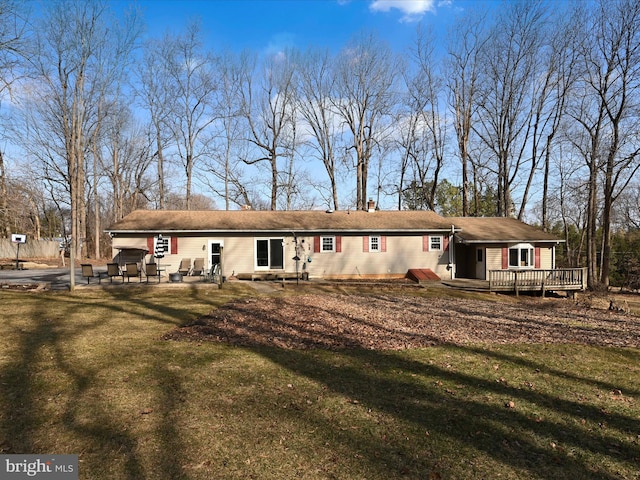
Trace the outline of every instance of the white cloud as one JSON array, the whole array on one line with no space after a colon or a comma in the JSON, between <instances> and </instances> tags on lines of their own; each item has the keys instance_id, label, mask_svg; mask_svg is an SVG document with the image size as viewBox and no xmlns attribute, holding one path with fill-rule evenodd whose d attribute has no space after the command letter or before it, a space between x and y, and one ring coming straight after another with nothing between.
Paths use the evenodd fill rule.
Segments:
<instances>
[{"instance_id":1,"label":"white cloud","mask_svg":"<svg viewBox=\"0 0 640 480\"><path fill-rule=\"evenodd\" d=\"M295 35L290 33L284 32L273 34L265 49L265 53L270 56L276 56L280 57L284 56L284 52L295 45Z\"/></svg>"},{"instance_id":2,"label":"white cloud","mask_svg":"<svg viewBox=\"0 0 640 480\"><path fill-rule=\"evenodd\" d=\"M387 12L393 9L400 10L404 15L401 19L401 21L405 22L419 21L425 13L429 11L434 11L434 4L435 0L373 0L369 7L371 11L378 12L378 11Z\"/></svg>"}]
</instances>

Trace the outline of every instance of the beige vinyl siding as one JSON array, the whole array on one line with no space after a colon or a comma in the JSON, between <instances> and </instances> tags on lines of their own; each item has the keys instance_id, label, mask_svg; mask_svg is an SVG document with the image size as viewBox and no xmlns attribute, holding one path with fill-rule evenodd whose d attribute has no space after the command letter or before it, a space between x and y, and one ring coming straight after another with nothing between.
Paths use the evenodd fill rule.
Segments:
<instances>
[{"instance_id":1,"label":"beige vinyl siding","mask_svg":"<svg viewBox=\"0 0 640 480\"><path fill-rule=\"evenodd\" d=\"M183 237L178 240L178 255L174 255L178 260L175 262L176 270L181 258L188 258L205 257L205 267L210 268L211 259L210 258L209 246L210 242L219 242L223 244L222 255L222 264L223 274L227 276L239 273L250 273L254 272L255 258L255 238L276 238L272 237L234 236L235 237L223 236L213 236L209 237ZM206 250L201 250L204 244Z\"/></svg>"},{"instance_id":2,"label":"beige vinyl siding","mask_svg":"<svg viewBox=\"0 0 640 480\"><path fill-rule=\"evenodd\" d=\"M234 274L254 271L254 252L255 246L254 237L225 237L222 255L222 263L223 273L226 277Z\"/></svg>"},{"instance_id":3,"label":"beige vinyl siding","mask_svg":"<svg viewBox=\"0 0 640 480\"><path fill-rule=\"evenodd\" d=\"M177 258L176 268L182 258L202 256L202 245L206 245L205 258L205 264L208 268L210 263L208 247L210 241L223 241L222 261L223 273L228 276L240 273L252 273L256 270L255 266L256 248L256 239L284 238L285 243L284 258L284 271L295 272L295 263L292 259L295 255L295 248L293 244L293 239L274 234L275 235L216 237L180 238L178 242L178 255L173 256Z\"/></svg>"},{"instance_id":4,"label":"beige vinyl siding","mask_svg":"<svg viewBox=\"0 0 640 480\"><path fill-rule=\"evenodd\" d=\"M540 269L553 269L552 260L552 248L544 247L540 247Z\"/></svg>"},{"instance_id":5,"label":"beige vinyl siding","mask_svg":"<svg viewBox=\"0 0 640 480\"><path fill-rule=\"evenodd\" d=\"M190 259L192 268L196 258L204 258L205 262L205 268L208 264L208 247L206 239L199 237L177 237L177 254L171 255L167 255L159 261L162 266L166 266L168 272L173 272L177 271L182 259ZM203 251L203 246L205 247Z\"/></svg>"},{"instance_id":6,"label":"beige vinyl siding","mask_svg":"<svg viewBox=\"0 0 640 480\"><path fill-rule=\"evenodd\" d=\"M448 278L450 274L447 269L449 254L448 250L424 252L422 247L423 236L396 236L386 235L386 252L363 252L363 235L343 235L341 239L342 252L313 252L313 237L305 237L305 251L307 256L311 256L312 262L307 264L307 269L311 277L348 276L352 277L378 275L389 275L402 276L411 268L430 268L442 278Z\"/></svg>"},{"instance_id":7,"label":"beige vinyl siding","mask_svg":"<svg viewBox=\"0 0 640 480\"><path fill-rule=\"evenodd\" d=\"M487 272L491 270L502 270L502 247L486 247L486 268ZM549 269L553 268L552 263L552 255L553 247L540 247L540 269Z\"/></svg>"},{"instance_id":8,"label":"beige vinyl siding","mask_svg":"<svg viewBox=\"0 0 640 480\"><path fill-rule=\"evenodd\" d=\"M341 237L341 252L314 252L314 236L298 236L299 272L307 271L312 278L324 277L329 278L372 276L404 276L410 268L429 268L442 278L450 278L451 274L447 268L449 257L449 250L431 251L423 251L423 235L407 236L386 235L386 251L367 252L363 251L363 235L335 235ZM244 236L177 236L177 254L167 254L160 261L161 266L169 273L177 271L182 258L191 258L192 266L195 259L201 257L205 259L205 268L210 268L210 256L209 247L210 241L223 242L222 266L224 275L255 272L256 239L284 238L284 272L295 272L296 266L293 258L296 254L295 242L292 236L269 234L253 236L248 234ZM147 248L147 237L121 237L113 239L114 257L118 246L125 246ZM146 257L147 262L153 257L151 252Z\"/></svg>"},{"instance_id":9,"label":"beige vinyl siding","mask_svg":"<svg viewBox=\"0 0 640 480\"><path fill-rule=\"evenodd\" d=\"M502 247L486 247L486 271L495 270L502 270ZM487 274L485 278L488 278L488 274Z\"/></svg>"}]
</instances>

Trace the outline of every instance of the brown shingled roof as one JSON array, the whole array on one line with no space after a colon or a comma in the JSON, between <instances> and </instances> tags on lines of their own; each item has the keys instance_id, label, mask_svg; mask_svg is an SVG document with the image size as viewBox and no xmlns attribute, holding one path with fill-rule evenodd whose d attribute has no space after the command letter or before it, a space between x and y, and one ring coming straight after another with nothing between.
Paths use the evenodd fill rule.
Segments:
<instances>
[{"instance_id":1,"label":"brown shingled roof","mask_svg":"<svg viewBox=\"0 0 640 480\"><path fill-rule=\"evenodd\" d=\"M559 238L552 234L544 232L537 228L512 218L494 217L448 217L447 220L454 224L460 231L456 232L456 237L465 243L496 242L562 242Z\"/></svg>"},{"instance_id":2,"label":"brown shingled roof","mask_svg":"<svg viewBox=\"0 0 640 480\"><path fill-rule=\"evenodd\" d=\"M148 210L139 210L133 212L105 230L113 233L162 232L252 232L256 231L285 232L382 231L427 231L450 230L452 221L430 211L377 211L373 212L357 211L337 211L329 213L322 211L173 211Z\"/></svg>"}]
</instances>

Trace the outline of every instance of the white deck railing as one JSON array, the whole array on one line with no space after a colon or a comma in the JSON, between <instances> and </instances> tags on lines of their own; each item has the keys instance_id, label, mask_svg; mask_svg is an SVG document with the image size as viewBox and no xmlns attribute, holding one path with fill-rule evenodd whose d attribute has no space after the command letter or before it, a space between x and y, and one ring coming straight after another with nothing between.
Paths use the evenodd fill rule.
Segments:
<instances>
[{"instance_id":1,"label":"white deck railing","mask_svg":"<svg viewBox=\"0 0 640 480\"><path fill-rule=\"evenodd\" d=\"M489 285L491 291L527 291L566 290L586 290L586 268L567 268L565 269L495 270L489 270Z\"/></svg>"}]
</instances>

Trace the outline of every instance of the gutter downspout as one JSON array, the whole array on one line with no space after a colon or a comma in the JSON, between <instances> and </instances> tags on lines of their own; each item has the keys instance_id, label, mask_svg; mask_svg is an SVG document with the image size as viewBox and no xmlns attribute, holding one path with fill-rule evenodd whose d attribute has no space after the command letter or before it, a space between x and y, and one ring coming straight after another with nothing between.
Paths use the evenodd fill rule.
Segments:
<instances>
[{"instance_id":1,"label":"gutter downspout","mask_svg":"<svg viewBox=\"0 0 640 480\"><path fill-rule=\"evenodd\" d=\"M455 264L454 239L455 227L452 223L451 230L449 236L449 260L448 265L451 272L451 278L452 280L456 278Z\"/></svg>"}]
</instances>

